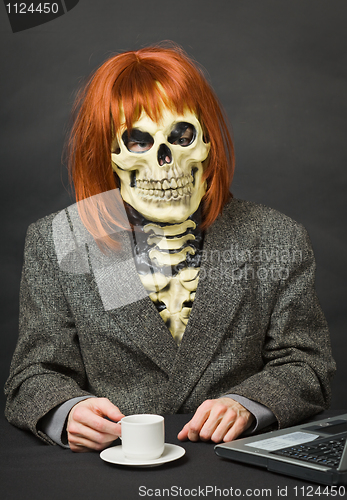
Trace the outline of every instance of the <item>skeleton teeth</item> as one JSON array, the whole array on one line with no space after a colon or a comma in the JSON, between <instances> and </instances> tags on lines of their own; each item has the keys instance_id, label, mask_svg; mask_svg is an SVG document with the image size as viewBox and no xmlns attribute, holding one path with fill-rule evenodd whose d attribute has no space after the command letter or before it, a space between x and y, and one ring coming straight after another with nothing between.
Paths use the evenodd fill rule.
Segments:
<instances>
[{"instance_id":1,"label":"skeleton teeth","mask_svg":"<svg viewBox=\"0 0 347 500\"><path fill-rule=\"evenodd\" d=\"M136 179L136 186L138 189L151 190L173 190L185 187L192 184L194 180L192 174L187 176L182 176L178 178L171 178L170 181L167 179L162 180L164 181L159 181L143 179Z\"/></svg>"},{"instance_id":2,"label":"skeleton teeth","mask_svg":"<svg viewBox=\"0 0 347 500\"><path fill-rule=\"evenodd\" d=\"M170 176L168 172L168 178L161 180L136 179L136 187L140 196L145 200L161 200L166 201L173 200L177 200L184 198L187 204L193 189L193 177L191 174L184 176L176 177L178 176Z\"/></svg>"}]
</instances>

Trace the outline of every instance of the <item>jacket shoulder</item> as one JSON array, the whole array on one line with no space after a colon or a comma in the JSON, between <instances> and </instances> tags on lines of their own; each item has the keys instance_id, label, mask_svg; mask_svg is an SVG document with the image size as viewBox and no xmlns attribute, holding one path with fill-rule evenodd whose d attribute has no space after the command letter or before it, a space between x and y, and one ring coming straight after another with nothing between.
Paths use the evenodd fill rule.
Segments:
<instances>
[{"instance_id":1,"label":"jacket shoulder","mask_svg":"<svg viewBox=\"0 0 347 500\"><path fill-rule=\"evenodd\" d=\"M218 231L224 234L230 234L230 237L237 236L242 239L254 244L261 241L264 244L285 246L310 245L309 238L306 230L301 223L294 220L288 216L272 208L252 202L233 198L225 207L219 221L217 220Z\"/></svg>"},{"instance_id":2,"label":"jacket shoulder","mask_svg":"<svg viewBox=\"0 0 347 500\"><path fill-rule=\"evenodd\" d=\"M37 232L42 234L46 234L51 232L52 224L54 219L61 211L57 212L55 212L39 219L36 221L30 224L28 228L28 234L35 233Z\"/></svg>"},{"instance_id":3,"label":"jacket shoulder","mask_svg":"<svg viewBox=\"0 0 347 500\"><path fill-rule=\"evenodd\" d=\"M294 220L288 216L282 213L277 210L264 205L248 201L233 198L224 208L221 218L233 224L244 224L252 225L254 229L257 228L261 229L268 228L284 227L287 228L292 227L303 228L302 224Z\"/></svg>"}]
</instances>

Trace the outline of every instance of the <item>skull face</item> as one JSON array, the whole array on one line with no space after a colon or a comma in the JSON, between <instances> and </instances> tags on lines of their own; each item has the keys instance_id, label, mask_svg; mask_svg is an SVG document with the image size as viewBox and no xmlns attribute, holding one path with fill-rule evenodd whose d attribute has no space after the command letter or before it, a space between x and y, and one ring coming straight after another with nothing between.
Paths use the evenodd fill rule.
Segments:
<instances>
[{"instance_id":1,"label":"skull face","mask_svg":"<svg viewBox=\"0 0 347 500\"><path fill-rule=\"evenodd\" d=\"M196 211L206 190L206 183L202 181L203 169L203 162L207 159L211 145L204 142L202 128L195 114L188 111L181 115L175 114L165 108L159 123L153 121L144 112L134 124L129 134L124 123L113 143L112 154L112 165L120 180L122 198L146 218L153 221L175 223L182 222Z\"/></svg>"}]
</instances>

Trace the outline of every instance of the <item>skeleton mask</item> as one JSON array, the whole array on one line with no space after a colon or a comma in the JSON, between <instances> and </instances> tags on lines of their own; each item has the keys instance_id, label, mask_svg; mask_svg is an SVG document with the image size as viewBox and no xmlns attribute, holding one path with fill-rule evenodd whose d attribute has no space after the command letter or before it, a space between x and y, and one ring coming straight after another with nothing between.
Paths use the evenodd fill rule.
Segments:
<instances>
[{"instance_id":1,"label":"skeleton mask","mask_svg":"<svg viewBox=\"0 0 347 500\"><path fill-rule=\"evenodd\" d=\"M188 111L181 115L175 114L165 108L159 123L153 121L143 112L138 121L133 124L133 128L129 134L124 124L114 141L112 151L113 168L120 179L122 198L147 219L158 222L178 223L184 221L196 211L206 190L206 183L202 182L203 162L209 156L210 144L204 142L202 128L195 114Z\"/></svg>"}]
</instances>

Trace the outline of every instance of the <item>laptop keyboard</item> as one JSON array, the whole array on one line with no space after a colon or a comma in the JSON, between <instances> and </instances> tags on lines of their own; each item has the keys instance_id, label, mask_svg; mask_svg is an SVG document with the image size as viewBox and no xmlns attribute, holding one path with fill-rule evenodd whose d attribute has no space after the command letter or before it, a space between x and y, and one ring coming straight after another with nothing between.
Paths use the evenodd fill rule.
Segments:
<instances>
[{"instance_id":1,"label":"laptop keyboard","mask_svg":"<svg viewBox=\"0 0 347 500\"><path fill-rule=\"evenodd\" d=\"M340 437L338 438L329 438L323 441L319 439L319 443L310 443L286 448L271 452L273 454L282 456L295 458L295 459L322 465L326 465L332 468L337 468L339 464L347 437Z\"/></svg>"}]
</instances>

